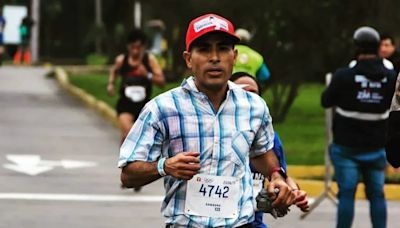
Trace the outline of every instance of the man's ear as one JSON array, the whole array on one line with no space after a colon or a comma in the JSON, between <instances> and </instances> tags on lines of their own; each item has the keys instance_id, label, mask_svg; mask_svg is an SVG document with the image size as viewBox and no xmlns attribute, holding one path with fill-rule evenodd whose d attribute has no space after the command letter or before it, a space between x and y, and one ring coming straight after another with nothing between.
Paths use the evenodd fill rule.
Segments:
<instances>
[{"instance_id":1,"label":"man's ear","mask_svg":"<svg viewBox=\"0 0 400 228\"><path fill-rule=\"evenodd\" d=\"M191 61L191 53L187 51L184 51L182 57L183 55L183 58L185 61L188 68L191 69L192 66Z\"/></svg>"},{"instance_id":2,"label":"man's ear","mask_svg":"<svg viewBox=\"0 0 400 228\"><path fill-rule=\"evenodd\" d=\"M236 62L238 54L238 50L236 49L234 49L234 64L236 64Z\"/></svg>"}]
</instances>

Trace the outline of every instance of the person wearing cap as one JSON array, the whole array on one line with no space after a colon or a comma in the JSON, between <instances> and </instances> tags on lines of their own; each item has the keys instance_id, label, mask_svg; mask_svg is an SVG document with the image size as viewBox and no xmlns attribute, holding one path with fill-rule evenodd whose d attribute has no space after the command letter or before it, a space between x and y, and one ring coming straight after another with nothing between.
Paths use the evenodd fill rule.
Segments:
<instances>
[{"instance_id":1,"label":"person wearing cap","mask_svg":"<svg viewBox=\"0 0 400 228\"><path fill-rule=\"evenodd\" d=\"M245 72L235 72L230 79L230 80L240 86L245 90L256 94L261 95L260 85L256 78ZM296 196L295 203L298 208L304 212L307 212L309 209L307 194L304 190L301 190L299 185L296 183L294 179L287 175L286 182L292 189ZM284 172L287 174L287 165L284 152L282 143L280 138L278 134L274 131L274 146L272 150L275 153ZM250 168L252 172L253 178L253 194L257 195L260 191L263 186L264 188L265 180L264 176L253 167L250 162ZM253 228L265 228L267 227L263 220L264 214L262 211L256 211L255 215L255 219L253 223Z\"/></svg>"},{"instance_id":2,"label":"person wearing cap","mask_svg":"<svg viewBox=\"0 0 400 228\"><path fill-rule=\"evenodd\" d=\"M385 147L387 124L391 100L395 85L395 71L387 68L378 53L380 39L379 34L376 30L370 27L360 27L355 32L353 38L356 51L357 61L354 66L342 68L336 71L331 82L322 95L321 103L324 108L334 107L333 131L333 142L330 146L330 155L335 171L335 177L339 188L338 197L339 201L337 213L337 228L344 228L351 227L354 215L354 199L359 178L361 174L365 185L365 193L370 203L371 217L373 228L381 228L386 227L387 214L384 193L384 169L386 165Z\"/></svg>"},{"instance_id":3,"label":"person wearing cap","mask_svg":"<svg viewBox=\"0 0 400 228\"><path fill-rule=\"evenodd\" d=\"M240 28L235 31L236 36L240 37L240 41L235 47L238 52L238 57L233 69L233 73L240 72L245 72L251 75L256 77L260 82L263 86L269 80L270 76L270 72L264 61L263 56L255 50L248 46L251 39L251 35L246 29Z\"/></svg>"},{"instance_id":4,"label":"person wearing cap","mask_svg":"<svg viewBox=\"0 0 400 228\"><path fill-rule=\"evenodd\" d=\"M251 227L254 219L254 210L251 172L248 165L250 159L258 171L270 179L267 189L273 201L272 206L286 210L294 201L295 195L286 183L277 159L272 150L274 136L271 117L264 101L258 95L247 92L229 80L237 54L234 46L239 40L230 21L218 15L206 14L191 21L186 32L186 49L183 54L187 66L194 75L184 80L181 86L161 94L146 104L121 147L118 165L121 169L121 182L128 187L139 187L163 177L166 193L162 206L162 213L166 218L166 227Z\"/></svg>"}]
</instances>

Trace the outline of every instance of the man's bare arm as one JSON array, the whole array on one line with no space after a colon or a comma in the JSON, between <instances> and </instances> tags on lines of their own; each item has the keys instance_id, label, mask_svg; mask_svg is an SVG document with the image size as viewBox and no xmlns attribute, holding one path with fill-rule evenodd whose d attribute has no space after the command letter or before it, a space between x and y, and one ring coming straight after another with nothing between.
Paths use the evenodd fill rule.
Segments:
<instances>
[{"instance_id":1,"label":"man's bare arm","mask_svg":"<svg viewBox=\"0 0 400 228\"><path fill-rule=\"evenodd\" d=\"M117 72L121 67L123 63L124 55L120 55L116 57L114 65L111 68L109 73L109 77L107 87L107 91L109 95L114 95L114 87L117 75Z\"/></svg>"},{"instance_id":2,"label":"man's bare arm","mask_svg":"<svg viewBox=\"0 0 400 228\"><path fill-rule=\"evenodd\" d=\"M143 186L152 182L160 178L162 176L158 173L157 166L157 162L152 162L137 161L130 163L122 169L121 176L121 181L123 185L128 188L135 188ZM164 165L164 170L167 175L170 175L178 179L186 180L190 180L193 176L197 174L201 167L199 163L200 161L198 157L200 153L196 152L182 152L173 157L166 159Z\"/></svg>"},{"instance_id":3,"label":"man's bare arm","mask_svg":"<svg viewBox=\"0 0 400 228\"><path fill-rule=\"evenodd\" d=\"M153 83L162 88L165 86L165 78L162 69L154 55L150 54L149 57L149 63L152 69L153 73L153 77L152 79Z\"/></svg>"},{"instance_id":4,"label":"man's bare arm","mask_svg":"<svg viewBox=\"0 0 400 228\"><path fill-rule=\"evenodd\" d=\"M143 186L152 182L160 178L162 178L161 177L157 170L157 162L152 162L137 161L130 163L122 169L121 176L121 181L124 187L131 188L137 188Z\"/></svg>"},{"instance_id":5,"label":"man's bare arm","mask_svg":"<svg viewBox=\"0 0 400 228\"><path fill-rule=\"evenodd\" d=\"M270 173L271 169L274 167L280 167L279 161L275 153L271 150L259 156L251 158L251 161L254 166L256 169L258 171L264 175L266 178Z\"/></svg>"}]
</instances>

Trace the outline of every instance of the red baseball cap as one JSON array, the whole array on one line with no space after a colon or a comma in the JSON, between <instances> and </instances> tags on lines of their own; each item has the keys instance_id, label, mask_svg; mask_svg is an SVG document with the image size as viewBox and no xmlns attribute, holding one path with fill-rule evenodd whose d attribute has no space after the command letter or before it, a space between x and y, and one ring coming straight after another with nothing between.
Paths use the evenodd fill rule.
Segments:
<instances>
[{"instance_id":1,"label":"red baseball cap","mask_svg":"<svg viewBox=\"0 0 400 228\"><path fill-rule=\"evenodd\" d=\"M236 36L233 24L228 20L218 15L214 14L207 14L196 18L191 21L187 30L186 37L186 50L188 51L191 44L195 40L204 35L208 33L217 31L219 32L223 32L232 37L235 43L240 42L240 37Z\"/></svg>"}]
</instances>

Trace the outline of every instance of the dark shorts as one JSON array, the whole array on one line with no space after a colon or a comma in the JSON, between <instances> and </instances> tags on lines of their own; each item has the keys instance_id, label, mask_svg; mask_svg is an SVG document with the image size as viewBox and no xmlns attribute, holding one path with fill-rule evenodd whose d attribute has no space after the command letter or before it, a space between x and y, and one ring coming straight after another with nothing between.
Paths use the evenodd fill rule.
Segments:
<instances>
[{"instance_id":1,"label":"dark shorts","mask_svg":"<svg viewBox=\"0 0 400 228\"><path fill-rule=\"evenodd\" d=\"M129 113L134 116L135 120L138 117L140 112L147 102L149 100L144 100L146 101L135 103L137 102L132 102L132 101L125 97L121 97L117 102L116 109L118 116L122 113Z\"/></svg>"}]
</instances>

